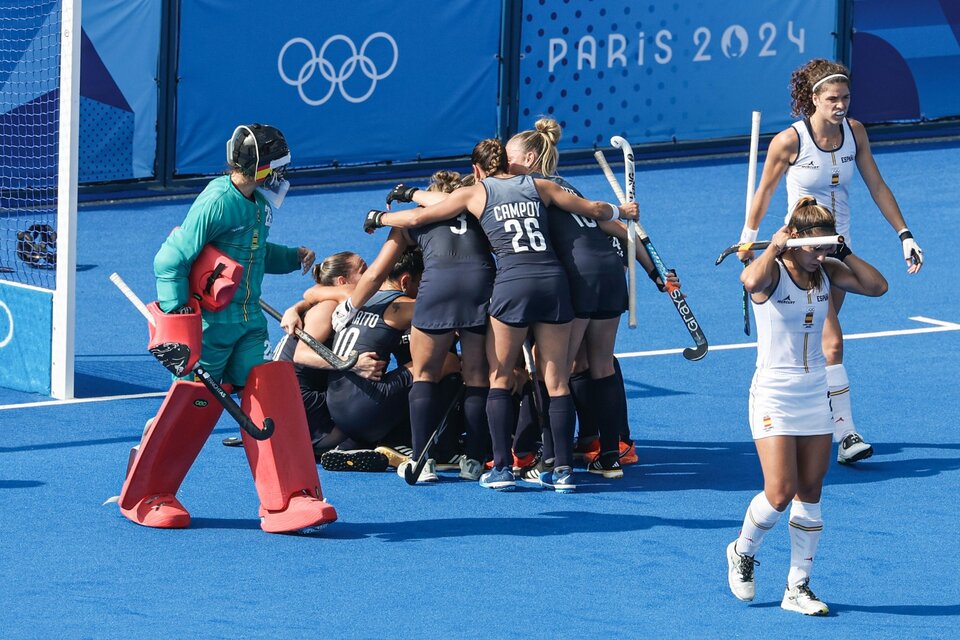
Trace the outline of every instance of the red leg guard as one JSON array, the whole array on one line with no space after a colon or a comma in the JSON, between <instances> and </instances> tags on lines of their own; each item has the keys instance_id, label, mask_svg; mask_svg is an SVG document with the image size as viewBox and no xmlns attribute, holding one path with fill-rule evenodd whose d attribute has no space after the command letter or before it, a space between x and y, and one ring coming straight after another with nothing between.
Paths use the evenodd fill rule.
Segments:
<instances>
[{"instance_id":1,"label":"red leg guard","mask_svg":"<svg viewBox=\"0 0 960 640\"><path fill-rule=\"evenodd\" d=\"M126 477L119 499L120 512L133 522L146 526L161 528L186 528L191 520L189 514L175 497L180 485L213 429L222 411L222 406L201 383L178 380L173 383L158 413L146 430Z\"/></svg>"},{"instance_id":2,"label":"red leg guard","mask_svg":"<svg viewBox=\"0 0 960 640\"><path fill-rule=\"evenodd\" d=\"M290 363L277 361L252 367L243 391L241 407L255 423L261 424L266 416L272 418L277 428L268 440L258 441L243 432L243 442L260 501L261 528L266 532L279 533L320 527L338 519L335 509L324 501L317 471L302 399L294 370Z\"/></svg>"}]
</instances>

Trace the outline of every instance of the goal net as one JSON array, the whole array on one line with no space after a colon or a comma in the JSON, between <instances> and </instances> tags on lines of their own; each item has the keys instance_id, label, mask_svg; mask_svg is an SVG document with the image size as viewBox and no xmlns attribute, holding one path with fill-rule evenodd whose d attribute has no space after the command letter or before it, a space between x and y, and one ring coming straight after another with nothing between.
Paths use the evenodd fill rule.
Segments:
<instances>
[{"instance_id":1,"label":"goal net","mask_svg":"<svg viewBox=\"0 0 960 640\"><path fill-rule=\"evenodd\" d=\"M67 398L73 396L73 351L77 129L79 78L80 0L0 0L0 386Z\"/></svg>"}]
</instances>

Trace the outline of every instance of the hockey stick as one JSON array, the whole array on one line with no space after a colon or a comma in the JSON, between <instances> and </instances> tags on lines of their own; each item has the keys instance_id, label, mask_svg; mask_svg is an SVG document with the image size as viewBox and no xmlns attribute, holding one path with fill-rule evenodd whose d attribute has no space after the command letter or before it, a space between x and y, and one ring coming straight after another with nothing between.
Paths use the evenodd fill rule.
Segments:
<instances>
[{"instance_id":1,"label":"hockey stick","mask_svg":"<svg viewBox=\"0 0 960 640\"><path fill-rule=\"evenodd\" d=\"M294 332L297 338L305 342L311 349L332 366L334 370L341 371L352 369L357 363L359 356L358 352L352 351L349 357L345 360L340 358L328 347L315 339L309 334L299 328L295 328ZM281 321L282 315L262 299L259 302L262 309L269 315L278 321Z\"/></svg>"},{"instance_id":2,"label":"hockey stick","mask_svg":"<svg viewBox=\"0 0 960 640\"><path fill-rule=\"evenodd\" d=\"M745 203L745 221L749 216L755 192L755 178L758 152L761 111L752 111L751 138L748 165L748 174ZM742 307L744 322L744 333L749 336L751 332L751 328L748 293L745 287L742 287ZM744 261L743 266L746 268L750 261Z\"/></svg>"},{"instance_id":3,"label":"hockey stick","mask_svg":"<svg viewBox=\"0 0 960 640\"><path fill-rule=\"evenodd\" d=\"M415 465L408 465L404 470L404 480L409 485L415 485L428 459L431 449L436 445L443 433L455 408L460 402L463 396L465 387L461 385L450 404L446 410L439 424L427 442Z\"/></svg>"},{"instance_id":4,"label":"hockey stick","mask_svg":"<svg viewBox=\"0 0 960 640\"><path fill-rule=\"evenodd\" d=\"M696 344L695 348L684 348L683 355L687 360L695 361L703 358L708 350L708 343L698 322L686 302L678 287L669 280L667 271L657 251L653 245L642 224L636 220L636 229L640 240L651 259L665 288L668 293L688 331ZM609 165L599 150L595 156L614 192L623 204L626 200L625 196ZM635 253L629 257L630 263L636 259Z\"/></svg>"},{"instance_id":5,"label":"hockey stick","mask_svg":"<svg viewBox=\"0 0 960 640\"><path fill-rule=\"evenodd\" d=\"M836 245L844 243L844 237L840 235L829 236L796 238L790 238L786 243L786 248L794 248L807 246ZM724 250L717 259L715 263L717 266L727 257L732 254L750 250L753 251L760 251L765 249L769 246L771 241L758 241L734 244Z\"/></svg>"},{"instance_id":6,"label":"hockey stick","mask_svg":"<svg viewBox=\"0 0 960 640\"><path fill-rule=\"evenodd\" d=\"M263 428L258 428L217 381L213 379L203 367L196 365L192 372L217 399L231 416L248 435L257 440L266 440L273 434L275 427L273 420L268 417L264 418ZM112 273L109 278L152 326L155 322L144 304L117 273ZM157 353L152 353L161 363L167 366L161 356Z\"/></svg>"},{"instance_id":7,"label":"hockey stick","mask_svg":"<svg viewBox=\"0 0 960 640\"><path fill-rule=\"evenodd\" d=\"M525 365L532 387L532 397L535 411L537 415L539 425L542 431L546 426L546 417L544 411L544 401L539 383L537 370L532 349L532 342L528 336L524 343L522 349Z\"/></svg>"},{"instance_id":8,"label":"hockey stick","mask_svg":"<svg viewBox=\"0 0 960 640\"><path fill-rule=\"evenodd\" d=\"M637 326L636 293L636 264L633 258L636 252L637 222L630 220L627 224L627 251L631 258L628 262L628 327L634 330ZM611 140L612 147L622 149L624 158L626 198L625 202L636 202L635 175L635 168L634 157L631 145L624 137L614 136Z\"/></svg>"}]
</instances>

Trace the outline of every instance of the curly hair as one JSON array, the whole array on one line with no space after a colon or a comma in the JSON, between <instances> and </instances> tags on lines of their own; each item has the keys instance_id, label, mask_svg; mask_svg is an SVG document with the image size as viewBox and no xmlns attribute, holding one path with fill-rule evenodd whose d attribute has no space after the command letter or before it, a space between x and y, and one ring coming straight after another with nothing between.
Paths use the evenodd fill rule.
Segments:
<instances>
[{"instance_id":1,"label":"curly hair","mask_svg":"<svg viewBox=\"0 0 960 640\"><path fill-rule=\"evenodd\" d=\"M541 117L535 123L533 130L528 130L517 133L511 138L509 142L519 144L523 153L534 152L536 156L534 164L530 167L531 171L546 176L551 176L555 175L558 163L558 153L557 146L562 134L561 127L555 119L547 117Z\"/></svg>"},{"instance_id":2,"label":"curly hair","mask_svg":"<svg viewBox=\"0 0 960 640\"><path fill-rule=\"evenodd\" d=\"M818 82L829 76L836 75L844 76L829 79L818 87L816 93L820 93L825 86L837 83L846 83L849 87L850 79L850 71L842 64L819 58L810 61L793 72L790 83L791 95L791 114L795 117L809 117L815 112L816 108L813 102L813 86Z\"/></svg>"}]
</instances>

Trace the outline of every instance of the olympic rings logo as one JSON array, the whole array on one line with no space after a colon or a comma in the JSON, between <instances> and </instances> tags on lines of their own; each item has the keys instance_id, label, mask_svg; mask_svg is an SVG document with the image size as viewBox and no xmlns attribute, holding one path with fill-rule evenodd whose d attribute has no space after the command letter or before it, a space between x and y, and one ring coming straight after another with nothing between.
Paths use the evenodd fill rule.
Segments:
<instances>
[{"instance_id":1,"label":"olympic rings logo","mask_svg":"<svg viewBox=\"0 0 960 640\"><path fill-rule=\"evenodd\" d=\"M368 99L374 91L378 82L389 76L395 70L398 60L398 46L393 37L384 32L376 32L365 38L358 51L354 42L347 36L340 34L329 37L317 51L309 40L299 37L287 41L280 51L278 58L278 71L281 78L286 84L296 87L301 99L310 106L318 106L327 102L337 89L347 102L360 103ZM387 69L381 72L373 58L366 54L370 43L383 39L392 47L392 60ZM299 45L306 48L307 58L294 79L288 76L284 69L284 61L289 48ZM363 75L370 80L370 85L366 92L358 96L350 95L343 83L352 76L358 67ZM305 87L316 72L330 85L325 94L317 100L308 96ZM346 44L350 53L337 69L327 56L329 47L338 41Z\"/></svg>"}]
</instances>

